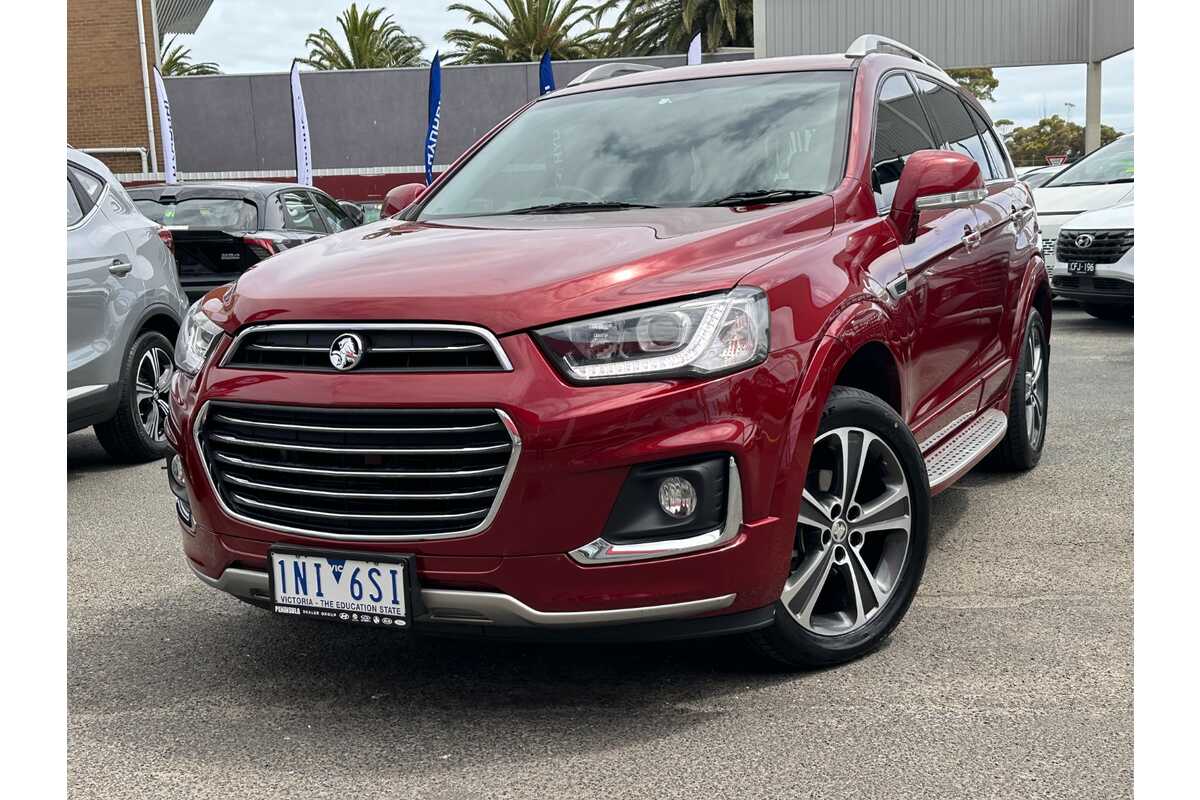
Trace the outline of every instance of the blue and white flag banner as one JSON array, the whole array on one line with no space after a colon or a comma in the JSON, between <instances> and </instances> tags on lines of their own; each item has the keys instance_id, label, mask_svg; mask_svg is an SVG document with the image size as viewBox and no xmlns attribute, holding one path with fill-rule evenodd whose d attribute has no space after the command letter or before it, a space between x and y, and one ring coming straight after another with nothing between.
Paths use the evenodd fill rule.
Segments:
<instances>
[{"instance_id":1,"label":"blue and white flag banner","mask_svg":"<svg viewBox=\"0 0 1200 800\"><path fill-rule=\"evenodd\" d=\"M178 183L175 148L171 115L169 101L159 69L156 65L153 69L159 116L165 183L174 184Z\"/></svg>"},{"instance_id":2,"label":"blue and white flag banner","mask_svg":"<svg viewBox=\"0 0 1200 800\"><path fill-rule=\"evenodd\" d=\"M305 104L303 95L298 61L293 61L290 78L291 86L296 160L297 183L306 186L313 185L311 149L311 142Z\"/></svg>"},{"instance_id":3,"label":"blue and white flag banner","mask_svg":"<svg viewBox=\"0 0 1200 800\"><path fill-rule=\"evenodd\" d=\"M539 69L539 94L544 95L555 90L556 88L553 72L551 55L548 50L542 56Z\"/></svg>"},{"instance_id":4,"label":"blue and white flag banner","mask_svg":"<svg viewBox=\"0 0 1200 800\"><path fill-rule=\"evenodd\" d=\"M424 152L424 161L427 186L433 182L433 169L439 136L441 101L441 76L440 53L436 53L430 67L428 105L428 126Z\"/></svg>"},{"instance_id":5,"label":"blue and white flag banner","mask_svg":"<svg viewBox=\"0 0 1200 800\"><path fill-rule=\"evenodd\" d=\"M698 65L702 63L702 53L701 34L697 33L689 45L687 56L687 65Z\"/></svg>"}]
</instances>

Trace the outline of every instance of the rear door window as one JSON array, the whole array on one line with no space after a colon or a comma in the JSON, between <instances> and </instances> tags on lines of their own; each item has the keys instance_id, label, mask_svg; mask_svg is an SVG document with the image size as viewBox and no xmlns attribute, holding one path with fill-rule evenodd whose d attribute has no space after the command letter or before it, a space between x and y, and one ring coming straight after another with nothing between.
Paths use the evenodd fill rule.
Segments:
<instances>
[{"instance_id":1,"label":"rear door window","mask_svg":"<svg viewBox=\"0 0 1200 800\"><path fill-rule=\"evenodd\" d=\"M313 233L327 233L326 228L309 193L300 191L281 192L278 197L282 209L285 229Z\"/></svg>"},{"instance_id":2,"label":"rear door window","mask_svg":"<svg viewBox=\"0 0 1200 800\"><path fill-rule=\"evenodd\" d=\"M923 149L938 149L928 120L905 74L897 73L887 78L880 89L874 137L873 172L872 180L877 208L881 213L890 208L903 166L910 154Z\"/></svg>"},{"instance_id":3,"label":"rear door window","mask_svg":"<svg viewBox=\"0 0 1200 800\"><path fill-rule=\"evenodd\" d=\"M918 76L917 82L921 92L923 102L933 118L941 141L948 149L968 155L978 163L984 180L990 180L997 177L993 170L982 140L964 102L960 99L956 90Z\"/></svg>"}]
</instances>

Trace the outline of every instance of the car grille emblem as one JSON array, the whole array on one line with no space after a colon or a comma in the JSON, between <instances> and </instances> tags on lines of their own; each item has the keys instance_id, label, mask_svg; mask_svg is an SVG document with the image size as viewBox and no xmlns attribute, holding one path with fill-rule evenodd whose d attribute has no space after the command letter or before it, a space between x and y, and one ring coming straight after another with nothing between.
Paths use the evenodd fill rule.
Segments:
<instances>
[{"instance_id":1,"label":"car grille emblem","mask_svg":"<svg viewBox=\"0 0 1200 800\"><path fill-rule=\"evenodd\" d=\"M1076 237L1074 241L1075 245L1081 249L1090 247L1094 241L1094 236L1090 234L1083 234Z\"/></svg>"},{"instance_id":2,"label":"car grille emblem","mask_svg":"<svg viewBox=\"0 0 1200 800\"><path fill-rule=\"evenodd\" d=\"M330 363L336 370L345 371L352 369L361 361L364 351L363 341L358 335L351 333L343 333L335 338L329 350Z\"/></svg>"}]
</instances>

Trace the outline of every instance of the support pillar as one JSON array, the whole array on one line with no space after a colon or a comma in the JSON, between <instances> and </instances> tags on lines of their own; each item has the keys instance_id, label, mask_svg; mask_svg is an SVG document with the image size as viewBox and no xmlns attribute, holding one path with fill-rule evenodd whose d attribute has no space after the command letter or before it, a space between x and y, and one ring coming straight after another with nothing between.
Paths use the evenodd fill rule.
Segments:
<instances>
[{"instance_id":1,"label":"support pillar","mask_svg":"<svg viewBox=\"0 0 1200 800\"><path fill-rule=\"evenodd\" d=\"M1087 63L1085 114L1085 155L1099 148L1101 141L1100 123L1101 103L1101 86L1102 62L1096 61Z\"/></svg>"}]
</instances>

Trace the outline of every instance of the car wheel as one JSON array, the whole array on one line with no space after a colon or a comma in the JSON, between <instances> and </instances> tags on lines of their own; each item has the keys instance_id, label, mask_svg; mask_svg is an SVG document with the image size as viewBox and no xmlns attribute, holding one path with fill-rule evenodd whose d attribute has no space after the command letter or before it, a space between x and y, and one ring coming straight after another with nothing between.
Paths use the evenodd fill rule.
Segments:
<instances>
[{"instance_id":1,"label":"car wheel","mask_svg":"<svg viewBox=\"0 0 1200 800\"><path fill-rule=\"evenodd\" d=\"M121 373L121 391L116 413L111 420L95 425L95 432L101 444L112 458L125 462L143 462L165 457L170 448L165 437L173 363L171 344L163 334L149 330L138 337L126 356Z\"/></svg>"},{"instance_id":2,"label":"car wheel","mask_svg":"<svg viewBox=\"0 0 1200 800\"><path fill-rule=\"evenodd\" d=\"M1049 370L1049 349L1041 314L1034 308L1027 322L1025 340L1022 347L1021 356L1012 384L1008 412L1008 427L1004 438L988 457L988 465L995 468L1017 471L1031 470L1040 460L1045 441L1048 412Z\"/></svg>"},{"instance_id":3,"label":"car wheel","mask_svg":"<svg viewBox=\"0 0 1200 800\"><path fill-rule=\"evenodd\" d=\"M906 424L887 403L865 391L835 386L826 404L808 466L789 573L776 606L774 625L751 635L750 640L760 653L782 666L807 668L827 666L855 659L877 648L904 616L920 582L927 554L929 494L926 471L919 448Z\"/></svg>"},{"instance_id":4,"label":"car wheel","mask_svg":"<svg viewBox=\"0 0 1200 800\"><path fill-rule=\"evenodd\" d=\"M1083 308L1087 313L1095 318L1108 321L1127 321L1133 319L1134 313L1134 305L1083 304Z\"/></svg>"}]
</instances>

